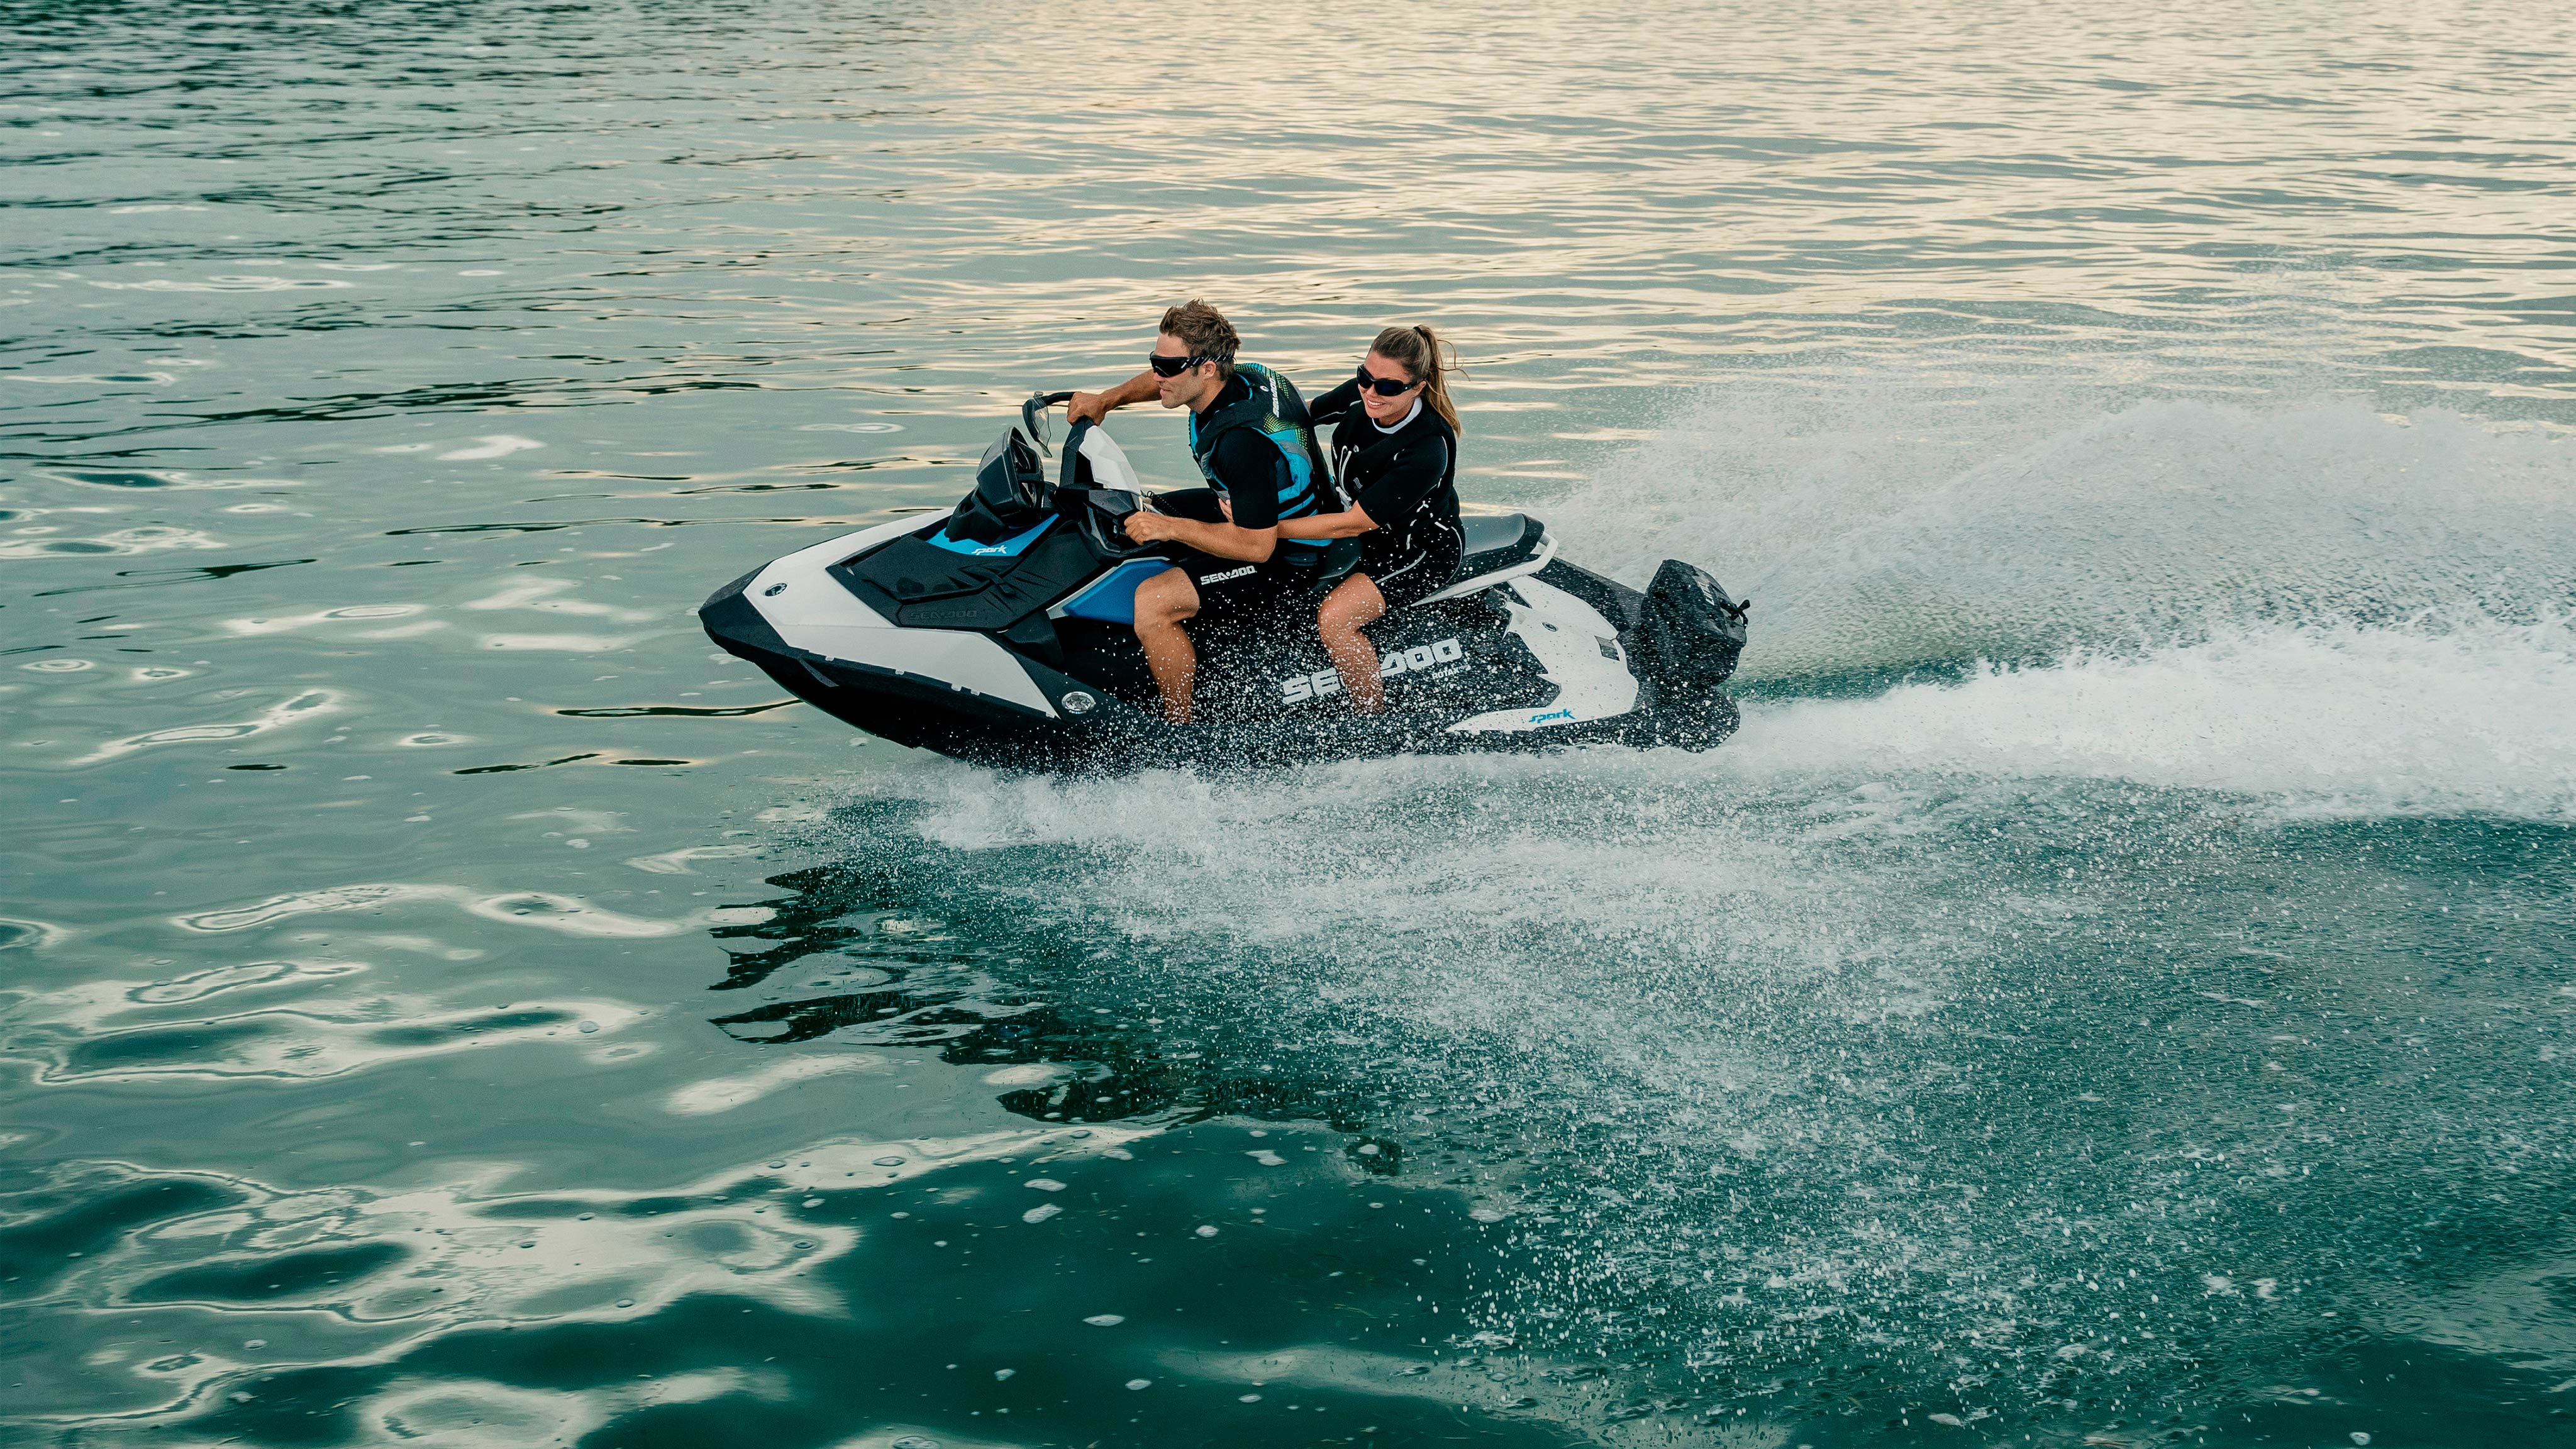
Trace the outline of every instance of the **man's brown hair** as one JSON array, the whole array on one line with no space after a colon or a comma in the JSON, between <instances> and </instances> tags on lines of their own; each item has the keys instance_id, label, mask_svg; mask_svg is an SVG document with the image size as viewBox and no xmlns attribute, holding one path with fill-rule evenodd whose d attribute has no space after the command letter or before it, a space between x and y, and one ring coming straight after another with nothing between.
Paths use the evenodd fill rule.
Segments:
<instances>
[{"instance_id":1,"label":"man's brown hair","mask_svg":"<svg viewBox=\"0 0 2576 1449\"><path fill-rule=\"evenodd\" d=\"M1190 349L1192 355L1210 358L1217 362L1221 378L1231 378L1234 372L1233 359L1240 345L1240 338L1234 327L1217 309L1201 300L1193 298L1186 303L1167 309L1161 320L1159 332L1177 337Z\"/></svg>"}]
</instances>

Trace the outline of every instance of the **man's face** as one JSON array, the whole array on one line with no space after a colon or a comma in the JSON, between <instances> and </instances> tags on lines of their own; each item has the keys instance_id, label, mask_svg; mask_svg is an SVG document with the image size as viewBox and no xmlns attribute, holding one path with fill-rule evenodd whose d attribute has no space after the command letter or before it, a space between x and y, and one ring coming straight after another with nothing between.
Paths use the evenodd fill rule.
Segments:
<instances>
[{"instance_id":1,"label":"man's face","mask_svg":"<svg viewBox=\"0 0 2576 1449\"><path fill-rule=\"evenodd\" d=\"M1158 399L1165 408L1199 407L1211 397L1218 385L1215 363L1203 362L1175 376L1158 378ZM1166 333L1159 335L1154 351L1160 357L1185 358L1191 355L1191 348L1176 335Z\"/></svg>"}]
</instances>

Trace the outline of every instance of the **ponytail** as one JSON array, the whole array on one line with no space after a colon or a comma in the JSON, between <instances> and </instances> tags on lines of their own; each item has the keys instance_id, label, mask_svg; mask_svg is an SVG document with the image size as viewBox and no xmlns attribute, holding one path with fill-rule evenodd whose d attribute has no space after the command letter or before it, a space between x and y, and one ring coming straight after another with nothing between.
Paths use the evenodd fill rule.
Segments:
<instances>
[{"instance_id":1,"label":"ponytail","mask_svg":"<svg viewBox=\"0 0 2576 1449\"><path fill-rule=\"evenodd\" d=\"M1413 382L1424 384L1424 402L1455 432L1459 430L1459 418L1448 391L1447 373L1459 371L1454 344L1444 341L1427 325L1386 327L1373 342L1370 350L1406 368ZM1448 349L1445 361L1442 349Z\"/></svg>"}]
</instances>

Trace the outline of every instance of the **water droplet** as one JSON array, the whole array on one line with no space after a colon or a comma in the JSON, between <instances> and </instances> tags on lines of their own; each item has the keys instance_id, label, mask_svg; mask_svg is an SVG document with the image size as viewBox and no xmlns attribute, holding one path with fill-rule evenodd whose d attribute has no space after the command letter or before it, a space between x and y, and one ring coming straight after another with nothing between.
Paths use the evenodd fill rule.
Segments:
<instances>
[{"instance_id":1,"label":"water droplet","mask_svg":"<svg viewBox=\"0 0 2576 1449\"><path fill-rule=\"evenodd\" d=\"M1088 1325L1100 1327L1117 1326L1125 1321L1124 1316L1117 1314L1099 1314L1086 1317L1083 1321Z\"/></svg>"}]
</instances>

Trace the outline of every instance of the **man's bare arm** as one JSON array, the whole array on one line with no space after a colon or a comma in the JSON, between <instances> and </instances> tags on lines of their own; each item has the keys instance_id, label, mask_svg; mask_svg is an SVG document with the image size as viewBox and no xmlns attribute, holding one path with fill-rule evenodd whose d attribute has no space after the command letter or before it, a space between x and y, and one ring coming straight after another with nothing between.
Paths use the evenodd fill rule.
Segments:
<instances>
[{"instance_id":1,"label":"man's bare arm","mask_svg":"<svg viewBox=\"0 0 2576 1449\"><path fill-rule=\"evenodd\" d=\"M1281 536L1303 540L1329 540L1354 537L1376 530L1380 525L1363 509L1356 506L1345 512L1310 515L1291 520L1283 520L1277 528Z\"/></svg>"},{"instance_id":2,"label":"man's bare arm","mask_svg":"<svg viewBox=\"0 0 2576 1449\"><path fill-rule=\"evenodd\" d=\"M1129 537L1141 543L1166 540L1177 541L1214 556L1254 563L1266 562L1277 548L1277 528L1248 529L1229 523L1211 523L1156 513L1130 514L1124 524Z\"/></svg>"},{"instance_id":3,"label":"man's bare arm","mask_svg":"<svg viewBox=\"0 0 2576 1449\"><path fill-rule=\"evenodd\" d=\"M1102 392L1076 392L1068 404L1068 426L1087 420L1097 423L1103 420L1107 412L1116 408L1153 399L1159 394L1159 380L1149 368L1124 382Z\"/></svg>"}]
</instances>

